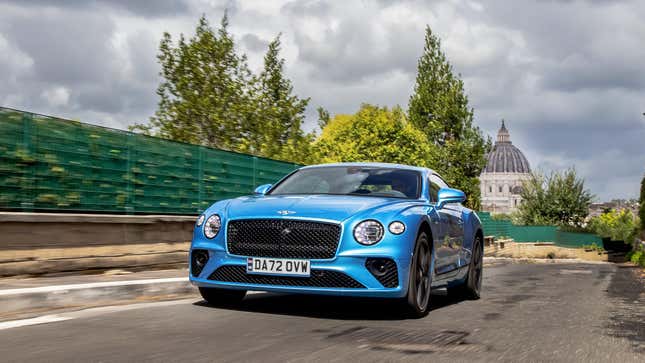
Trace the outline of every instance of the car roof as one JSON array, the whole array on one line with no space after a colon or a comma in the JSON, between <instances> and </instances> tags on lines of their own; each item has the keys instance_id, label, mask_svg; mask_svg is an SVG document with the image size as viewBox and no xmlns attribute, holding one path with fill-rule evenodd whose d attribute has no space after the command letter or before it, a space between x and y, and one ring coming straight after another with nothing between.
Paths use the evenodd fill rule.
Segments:
<instances>
[{"instance_id":1,"label":"car roof","mask_svg":"<svg viewBox=\"0 0 645 363\"><path fill-rule=\"evenodd\" d=\"M304 169L322 167L347 166L358 166L371 167L386 168L399 169L412 170L421 172L426 173L434 173L434 171L428 168L422 167L413 166L401 164L388 163L366 162L343 162L341 163L332 163L312 165L305 166L299 169Z\"/></svg>"}]
</instances>

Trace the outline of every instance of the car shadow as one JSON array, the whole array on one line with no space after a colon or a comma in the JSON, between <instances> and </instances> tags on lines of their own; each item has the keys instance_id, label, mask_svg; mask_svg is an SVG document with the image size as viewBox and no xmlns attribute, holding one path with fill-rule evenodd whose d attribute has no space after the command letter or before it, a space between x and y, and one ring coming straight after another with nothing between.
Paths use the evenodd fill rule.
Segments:
<instances>
[{"instance_id":1,"label":"car shadow","mask_svg":"<svg viewBox=\"0 0 645 363\"><path fill-rule=\"evenodd\" d=\"M248 294L241 303L234 305L213 305L201 300L192 304L197 306L247 312L296 316L324 319L355 320L399 320L410 319L404 312L399 301L391 299L359 298L354 297L267 293ZM430 312L455 304L461 301L447 296L443 290L432 293Z\"/></svg>"}]
</instances>

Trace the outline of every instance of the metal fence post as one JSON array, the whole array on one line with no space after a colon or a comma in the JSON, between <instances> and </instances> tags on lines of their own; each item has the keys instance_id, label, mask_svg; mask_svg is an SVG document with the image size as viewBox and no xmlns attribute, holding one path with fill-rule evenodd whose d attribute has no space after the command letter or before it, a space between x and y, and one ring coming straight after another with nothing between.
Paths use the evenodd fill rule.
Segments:
<instances>
[{"instance_id":1,"label":"metal fence post","mask_svg":"<svg viewBox=\"0 0 645 363\"><path fill-rule=\"evenodd\" d=\"M28 182L24 184L22 188L25 188L28 195L28 201L22 200L21 205L23 210L29 212L33 211L35 196L34 192L35 188L35 169L34 165L36 161L32 158L34 153L32 139L33 115L25 112L22 117L23 127L23 144L25 155L23 156L27 169L23 175L25 175Z\"/></svg>"},{"instance_id":2,"label":"metal fence post","mask_svg":"<svg viewBox=\"0 0 645 363\"><path fill-rule=\"evenodd\" d=\"M198 165L198 205L197 212L200 213L203 211L202 204L203 200L204 180L204 154L203 149L204 147L200 145L198 148L199 152Z\"/></svg>"},{"instance_id":3,"label":"metal fence post","mask_svg":"<svg viewBox=\"0 0 645 363\"><path fill-rule=\"evenodd\" d=\"M257 157L255 156L252 157L253 167L253 181L252 188L253 188L257 187L256 183L257 175L256 177L257 171Z\"/></svg>"},{"instance_id":4,"label":"metal fence post","mask_svg":"<svg viewBox=\"0 0 645 363\"><path fill-rule=\"evenodd\" d=\"M132 134L128 133L127 136L127 154L126 165L127 185L126 192L127 196L126 200L125 209L127 214L135 214L135 194L133 190L132 183L133 178L132 165L132 148L133 138Z\"/></svg>"}]
</instances>

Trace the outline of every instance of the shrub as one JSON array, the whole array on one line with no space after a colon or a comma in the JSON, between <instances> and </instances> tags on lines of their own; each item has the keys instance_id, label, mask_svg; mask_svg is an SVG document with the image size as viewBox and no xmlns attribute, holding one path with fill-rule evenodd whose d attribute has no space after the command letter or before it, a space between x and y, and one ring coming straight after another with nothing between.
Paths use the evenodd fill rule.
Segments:
<instances>
[{"instance_id":1,"label":"shrub","mask_svg":"<svg viewBox=\"0 0 645 363\"><path fill-rule=\"evenodd\" d=\"M631 251L627 256L628 260L642 267L645 267L645 252L643 251Z\"/></svg>"},{"instance_id":2,"label":"shrub","mask_svg":"<svg viewBox=\"0 0 645 363\"><path fill-rule=\"evenodd\" d=\"M491 214L491 219L494 220L498 221L499 220L512 220L512 216L511 214L503 213L494 213L496 214Z\"/></svg>"},{"instance_id":3,"label":"shrub","mask_svg":"<svg viewBox=\"0 0 645 363\"><path fill-rule=\"evenodd\" d=\"M638 217L634 216L632 212L626 209L621 211L613 210L609 212L593 218L589 221L588 228L594 231L594 232L602 237L608 237L616 241L623 241L630 244L632 243L637 235L640 222L639 223Z\"/></svg>"}]
</instances>

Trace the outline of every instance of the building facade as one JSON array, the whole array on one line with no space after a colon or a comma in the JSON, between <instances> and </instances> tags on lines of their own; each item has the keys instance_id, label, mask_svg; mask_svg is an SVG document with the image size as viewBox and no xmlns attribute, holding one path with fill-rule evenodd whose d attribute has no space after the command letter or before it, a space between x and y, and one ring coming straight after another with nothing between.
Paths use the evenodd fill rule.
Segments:
<instances>
[{"instance_id":1,"label":"building facade","mask_svg":"<svg viewBox=\"0 0 645 363\"><path fill-rule=\"evenodd\" d=\"M530 166L528 161L522 152L512 144L509 133L505 125L504 119L498 132L496 141L491 152L487 156L487 164L484 170L480 176L481 197L482 210L494 213L511 213L516 210L522 200L521 195L523 182L529 178L530 174Z\"/></svg>"}]
</instances>

